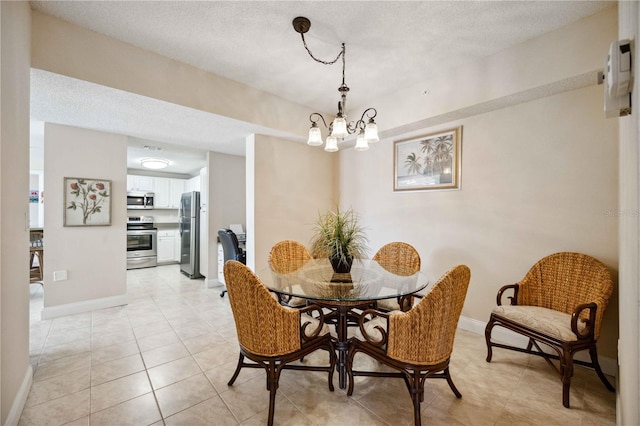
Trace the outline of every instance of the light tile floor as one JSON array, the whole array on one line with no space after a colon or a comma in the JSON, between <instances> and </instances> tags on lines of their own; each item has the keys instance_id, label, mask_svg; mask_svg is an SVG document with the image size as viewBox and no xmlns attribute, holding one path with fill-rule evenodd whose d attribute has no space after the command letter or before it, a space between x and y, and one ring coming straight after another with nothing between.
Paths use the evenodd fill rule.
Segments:
<instances>
[{"instance_id":1,"label":"light tile floor","mask_svg":"<svg viewBox=\"0 0 640 426\"><path fill-rule=\"evenodd\" d=\"M34 381L19 425L262 425L266 423L268 400L263 369L244 369L233 387L226 385L236 366L238 350L233 320L227 297L219 298L220 289L206 289L202 280L191 280L182 275L176 265L128 271L128 305L48 320L39 320L43 302L42 287L31 284L31 362L34 368ZM458 330L451 365L451 375L463 398L457 400L443 380L428 381L422 409L423 423L442 425L615 425L615 394L606 390L593 371L576 367L571 389L571 410L561 406L561 382L542 359L495 348L493 362L485 363L486 349L483 336ZM390 378L356 378L354 395L350 397L336 385L336 392L330 392L326 384L326 374L285 370L282 374L276 402L275 423L279 425L408 425L413 423L411 400L402 380ZM359 353L355 360L359 368L380 368L376 362ZM325 362L327 355L320 350L304 362Z\"/></svg>"}]
</instances>

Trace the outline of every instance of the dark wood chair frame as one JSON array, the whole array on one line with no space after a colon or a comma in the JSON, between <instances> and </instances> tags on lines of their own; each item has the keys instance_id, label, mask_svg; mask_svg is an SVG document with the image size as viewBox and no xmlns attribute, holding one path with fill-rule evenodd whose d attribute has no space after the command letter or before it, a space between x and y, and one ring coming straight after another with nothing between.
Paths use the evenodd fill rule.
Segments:
<instances>
[{"instance_id":1,"label":"dark wood chair frame","mask_svg":"<svg viewBox=\"0 0 640 426\"><path fill-rule=\"evenodd\" d=\"M309 323L304 324L300 329L301 345L300 349L290 353L278 356L268 357L255 354L240 345L240 354L236 369L227 385L232 387L242 368L264 368L266 372L266 389L270 392L269 403L268 426L272 426L274 417L276 392L279 385L279 378L283 369L328 372L328 385L330 391L334 391L333 379L336 363L336 355L334 342L330 334L319 336L324 317L323 310L318 306L311 305L298 309L301 314L315 312L314 318L320 321L318 327L307 334ZM298 360L302 361L304 357L320 348L329 352L330 366L291 365L290 363ZM252 361L252 363L245 362L245 357Z\"/></svg>"},{"instance_id":2,"label":"dark wood chair frame","mask_svg":"<svg viewBox=\"0 0 640 426\"><path fill-rule=\"evenodd\" d=\"M424 386L426 379L431 378L445 379L457 399L462 397L452 380L449 370L450 357L441 363L433 365L422 365L405 363L391 358L386 354L386 347L388 339L388 333L382 327L374 327L383 335L380 341L374 340L367 334L364 328L364 323L374 316L390 319L388 313L372 309L363 311L359 321L360 329L366 341L361 341L355 338L350 339L350 347L347 360L349 381L347 395L352 396L354 385L354 376L387 377L398 377L403 379L411 397L414 408L414 424L417 426L421 425L420 406L424 399ZM353 360L356 352L363 352L380 362L399 371L395 372L365 371L353 370Z\"/></svg>"},{"instance_id":3,"label":"dark wood chair frame","mask_svg":"<svg viewBox=\"0 0 640 426\"><path fill-rule=\"evenodd\" d=\"M598 361L596 342L594 328L597 307L595 303L577 305L571 315L571 329L577 336L577 341L564 341L546 335L537 330L527 327L496 314L492 313L485 329L485 336L488 352L486 361L491 363L492 355L492 347L507 349L543 357L548 364L559 374L563 385L563 406L569 408L569 397L570 383L573 372L573 364L581 365L594 369L602 382L608 390L614 392L615 390L602 371ZM494 326L501 326L530 338L526 349L491 341L491 333ZM497 294L497 305L502 305L503 294L509 290L513 290L513 296L508 296L511 305L517 305L519 284L511 284L502 287ZM573 359L575 353L583 350L588 350L592 362L587 362ZM538 343L546 345L555 351L557 355L544 352ZM583 321L586 325L582 332L578 329L578 321ZM559 367L552 363L552 359L559 361ZM583 311L588 311L588 320L584 316Z\"/></svg>"}]
</instances>

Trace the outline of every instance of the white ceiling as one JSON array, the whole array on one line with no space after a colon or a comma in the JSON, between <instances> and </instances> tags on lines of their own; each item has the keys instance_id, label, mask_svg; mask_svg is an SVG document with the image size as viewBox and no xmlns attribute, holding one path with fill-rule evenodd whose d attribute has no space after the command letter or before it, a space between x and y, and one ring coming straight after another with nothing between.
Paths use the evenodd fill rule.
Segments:
<instances>
[{"instance_id":1,"label":"white ceiling","mask_svg":"<svg viewBox=\"0 0 640 426\"><path fill-rule=\"evenodd\" d=\"M342 42L346 43L346 82L349 86L349 109L363 109L373 99L391 93L401 87L417 87L427 91L429 77L487 56L615 5L612 1L349 1L342 2L308 1L30 1L32 8L109 36L280 96L323 112L335 113L341 76L340 64L329 66L316 63L309 57L290 22L298 15L311 19L311 29L305 36L309 47L316 57L326 60L335 58ZM244 136L256 132L275 134L269 130L195 110L41 71L33 70L32 75L32 119L54 122L130 135L140 139L180 145L244 156Z\"/></svg>"}]
</instances>

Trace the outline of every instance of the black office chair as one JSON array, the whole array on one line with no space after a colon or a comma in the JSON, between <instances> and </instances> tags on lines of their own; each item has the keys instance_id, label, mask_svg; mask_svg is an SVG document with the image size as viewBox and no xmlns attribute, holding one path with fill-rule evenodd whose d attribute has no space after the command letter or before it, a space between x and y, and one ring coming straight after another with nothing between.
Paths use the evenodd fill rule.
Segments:
<instances>
[{"instance_id":1,"label":"black office chair","mask_svg":"<svg viewBox=\"0 0 640 426\"><path fill-rule=\"evenodd\" d=\"M219 240L223 247L224 259L225 264L229 260L235 260L241 262L242 264L246 264L246 252L240 248L236 234L232 230L228 229L219 229L218 234ZM228 291L225 289L220 293L220 297L224 297L224 294Z\"/></svg>"}]
</instances>

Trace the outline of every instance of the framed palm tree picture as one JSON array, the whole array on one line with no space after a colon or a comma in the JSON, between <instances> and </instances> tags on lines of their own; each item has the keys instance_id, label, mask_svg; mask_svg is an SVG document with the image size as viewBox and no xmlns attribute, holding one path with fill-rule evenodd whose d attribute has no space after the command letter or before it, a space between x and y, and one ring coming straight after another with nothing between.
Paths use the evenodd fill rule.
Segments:
<instances>
[{"instance_id":1,"label":"framed palm tree picture","mask_svg":"<svg viewBox=\"0 0 640 426\"><path fill-rule=\"evenodd\" d=\"M451 129L411 139L394 142L394 191L431 190L447 190L460 188L461 162L461 143L462 127Z\"/></svg>"}]
</instances>

